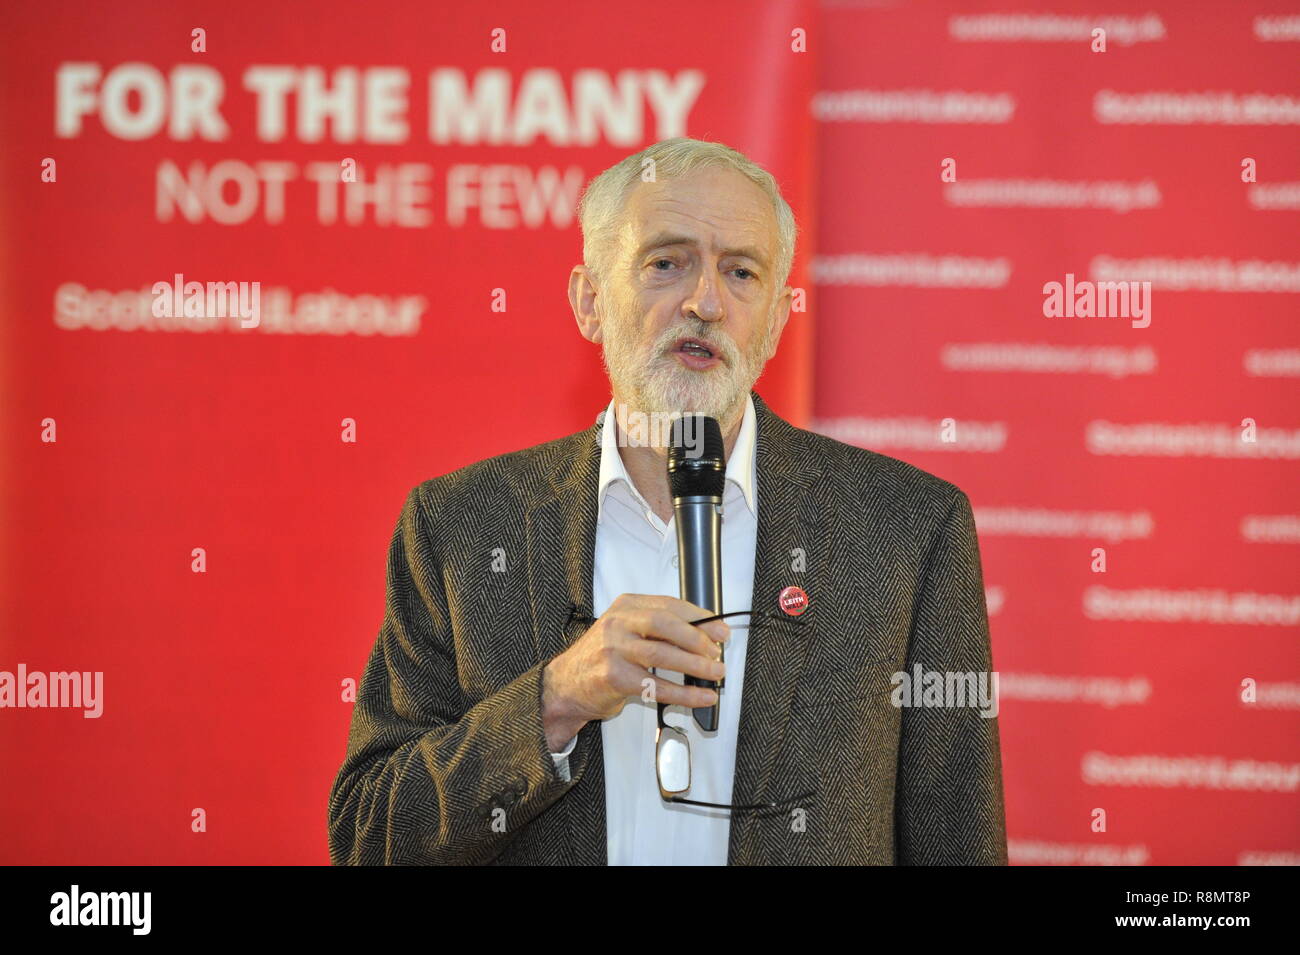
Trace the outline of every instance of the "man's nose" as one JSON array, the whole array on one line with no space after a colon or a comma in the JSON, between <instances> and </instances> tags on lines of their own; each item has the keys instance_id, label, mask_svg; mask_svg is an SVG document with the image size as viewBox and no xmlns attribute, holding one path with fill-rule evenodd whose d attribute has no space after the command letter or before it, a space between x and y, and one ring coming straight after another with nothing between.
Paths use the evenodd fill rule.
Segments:
<instances>
[{"instance_id":1,"label":"man's nose","mask_svg":"<svg viewBox=\"0 0 1300 955\"><path fill-rule=\"evenodd\" d=\"M702 269L696 285L683 304L683 314L693 315L704 321L713 322L722 320L725 316L725 311L717 275L707 267Z\"/></svg>"}]
</instances>

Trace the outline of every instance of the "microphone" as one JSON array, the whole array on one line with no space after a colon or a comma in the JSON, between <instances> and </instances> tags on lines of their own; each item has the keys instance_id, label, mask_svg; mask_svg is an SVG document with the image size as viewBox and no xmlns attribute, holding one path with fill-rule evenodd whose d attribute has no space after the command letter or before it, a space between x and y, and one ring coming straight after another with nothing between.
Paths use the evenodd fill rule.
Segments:
<instances>
[{"instance_id":1,"label":"microphone","mask_svg":"<svg viewBox=\"0 0 1300 955\"><path fill-rule=\"evenodd\" d=\"M716 419L700 414L688 414L673 422L667 467L676 523L680 594L682 599L714 613L722 613L721 519L725 477L724 446L720 426ZM712 706L693 708L694 718L702 730L717 730L720 702ZM685 684L721 690L725 681L710 681L684 674Z\"/></svg>"}]
</instances>

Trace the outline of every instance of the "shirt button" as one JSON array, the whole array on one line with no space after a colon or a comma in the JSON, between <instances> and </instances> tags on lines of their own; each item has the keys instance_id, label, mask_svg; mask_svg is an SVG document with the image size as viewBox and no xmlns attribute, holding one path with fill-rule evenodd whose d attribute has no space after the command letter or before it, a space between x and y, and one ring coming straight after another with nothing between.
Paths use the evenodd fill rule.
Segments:
<instances>
[{"instance_id":1,"label":"shirt button","mask_svg":"<svg viewBox=\"0 0 1300 955\"><path fill-rule=\"evenodd\" d=\"M671 559L672 566L675 568L679 567L679 556L674 555Z\"/></svg>"}]
</instances>

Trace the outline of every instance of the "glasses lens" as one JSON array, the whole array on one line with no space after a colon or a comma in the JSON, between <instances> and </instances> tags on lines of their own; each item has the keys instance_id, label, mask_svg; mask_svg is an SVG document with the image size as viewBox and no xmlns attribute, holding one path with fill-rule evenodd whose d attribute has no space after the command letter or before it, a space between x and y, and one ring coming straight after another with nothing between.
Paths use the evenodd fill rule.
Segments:
<instances>
[{"instance_id":1,"label":"glasses lens","mask_svg":"<svg viewBox=\"0 0 1300 955\"><path fill-rule=\"evenodd\" d=\"M677 795L687 792L690 786L690 757L689 744L685 735L682 731L673 727L666 727L660 731L656 753L656 760L659 785L664 795Z\"/></svg>"}]
</instances>

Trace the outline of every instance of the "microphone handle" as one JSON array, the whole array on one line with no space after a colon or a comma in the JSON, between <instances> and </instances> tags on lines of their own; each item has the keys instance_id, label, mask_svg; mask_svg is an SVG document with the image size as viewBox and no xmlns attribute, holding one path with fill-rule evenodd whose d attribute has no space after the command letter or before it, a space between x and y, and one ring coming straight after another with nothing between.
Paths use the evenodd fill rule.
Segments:
<instances>
[{"instance_id":1,"label":"microphone handle","mask_svg":"<svg viewBox=\"0 0 1300 955\"><path fill-rule=\"evenodd\" d=\"M677 524L679 579L681 598L714 613L723 613L721 561L721 499L713 496L689 496L675 499L674 505ZM720 703L707 707L693 708L694 717L702 730L715 731L719 724ZM720 690L726 682L705 680L687 674L683 676L686 684Z\"/></svg>"}]
</instances>

